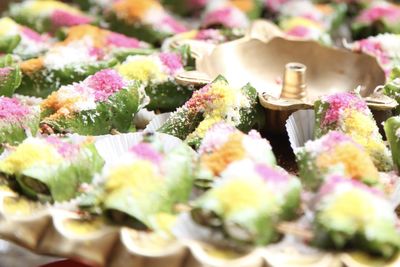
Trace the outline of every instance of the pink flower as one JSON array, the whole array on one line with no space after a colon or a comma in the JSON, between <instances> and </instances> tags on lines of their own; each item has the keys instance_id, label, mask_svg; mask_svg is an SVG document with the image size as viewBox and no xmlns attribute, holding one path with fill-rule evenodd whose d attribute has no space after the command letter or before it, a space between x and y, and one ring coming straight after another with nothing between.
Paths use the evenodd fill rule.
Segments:
<instances>
[{"instance_id":1,"label":"pink flower","mask_svg":"<svg viewBox=\"0 0 400 267\"><path fill-rule=\"evenodd\" d=\"M354 109L360 111L364 111L368 110L367 104L361 99L353 93L345 92L334 94L327 97L325 101L329 103L329 107L325 115L324 119L322 123L323 125L327 125L335 122L339 120L340 114L347 109Z\"/></svg>"},{"instance_id":2,"label":"pink flower","mask_svg":"<svg viewBox=\"0 0 400 267\"><path fill-rule=\"evenodd\" d=\"M131 148L130 151L134 153L137 156L145 160L147 160L153 163L158 165L159 164L162 162L163 158L162 154L161 154L153 148L150 144L146 143L139 143Z\"/></svg>"},{"instance_id":3,"label":"pink flower","mask_svg":"<svg viewBox=\"0 0 400 267\"><path fill-rule=\"evenodd\" d=\"M185 103L185 107L187 107L190 111L194 112L198 112L203 110L215 100L218 96L210 94L209 92L212 84L208 84L199 90L195 91L190 99Z\"/></svg>"},{"instance_id":4,"label":"pink flower","mask_svg":"<svg viewBox=\"0 0 400 267\"><path fill-rule=\"evenodd\" d=\"M160 59L164 65L168 68L171 75L175 74L175 73L183 68L182 60L180 55L176 53L170 53L164 52L166 53L160 53L159 56Z\"/></svg>"},{"instance_id":5,"label":"pink flower","mask_svg":"<svg viewBox=\"0 0 400 267\"><path fill-rule=\"evenodd\" d=\"M103 50L103 49L95 47L91 47L89 51L89 55L94 57L98 60L100 60L104 58L105 54Z\"/></svg>"},{"instance_id":6,"label":"pink flower","mask_svg":"<svg viewBox=\"0 0 400 267\"><path fill-rule=\"evenodd\" d=\"M135 38L128 37L122 34L116 33L110 33L108 37L107 38L107 44L112 45L117 47L130 48L139 48L140 46L140 41Z\"/></svg>"},{"instance_id":7,"label":"pink flower","mask_svg":"<svg viewBox=\"0 0 400 267\"><path fill-rule=\"evenodd\" d=\"M104 70L100 71L90 77L85 81L89 87L95 90L94 95L95 93L95 101L104 101L108 99L111 95L120 90L125 86L122 78L115 70L109 69Z\"/></svg>"},{"instance_id":8,"label":"pink flower","mask_svg":"<svg viewBox=\"0 0 400 267\"><path fill-rule=\"evenodd\" d=\"M68 27L78 25L91 23L92 19L86 16L74 14L68 12L63 10L56 10L52 13L51 20L53 25L57 27Z\"/></svg>"},{"instance_id":9,"label":"pink flower","mask_svg":"<svg viewBox=\"0 0 400 267\"><path fill-rule=\"evenodd\" d=\"M263 181L277 183L286 182L289 180L290 176L286 173L284 171L280 171L271 167L267 166L263 164L259 164L255 166L255 171L265 180Z\"/></svg>"},{"instance_id":10,"label":"pink flower","mask_svg":"<svg viewBox=\"0 0 400 267\"><path fill-rule=\"evenodd\" d=\"M206 14L205 18L202 24L207 27L215 25L222 25L229 28L240 28L245 26L242 21L237 17L240 16L245 18L245 15L240 11L234 8L228 6L218 9L217 9Z\"/></svg>"},{"instance_id":11,"label":"pink flower","mask_svg":"<svg viewBox=\"0 0 400 267\"><path fill-rule=\"evenodd\" d=\"M174 34L185 32L187 31L187 28L172 17L168 15L164 17L161 22L163 25L167 25L171 30Z\"/></svg>"},{"instance_id":12,"label":"pink flower","mask_svg":"<svg viewBox=\"0 0 400 267\"><path fill-rule=\"evenodd\" d=\"M9 122L17 122L22 120L26 115L30 114L30 112L29 108L23 105L18 99L5 97L0 97L0 119Z\"/></svg>"},{"instance_id":13,"label":"pink flower","mask_svg":"<svg viewBox=\"0 0 400 267\"><path fill-rule=\"evenodd\" d=\"M51 136L50 136L46 138L46 142L47 142L56 148L59 154L63 156L65 158L71 158L76 155L79 151L80 149L79 145L70 143L61 139L57 137Z\"/></svg>"},{"instance_id":14,"label":"pink flower","mask_svg":"<svg viewBox=\"0 0 400 267\"><path fill-rule=\"evenodd\" d=\"M344 184L347 184L351 186L371 193L375 195L380 197L384 197L384 193L379 190L375 188L370 187L357 180L335 175L329 177L326 181L321 187L318 193L318 198L321 198L325 196L334 192L336 188L337 187Z\"/></svg>"},{"instance_id":15,"label":"pink flower","mask_svg":"<svg viewBox=\"0 0 400 267\"><path fill-rule=\"evenodd\" d=\"M379 20L383 20L388 22L395 23L399 21L400 17L400 8L394 5L381 5L379 6L374 6L370 8L365 10L358 16L356 20L362 23L364 23L369 24Z\"/></svg>"},{"instance_id":16,"label":"pink flower","mask_svg":"<svg viewBox=\"0 0 400 267\"><path fill-rule=\"evenodd\" d=\"M227 123L223 122L220 122L213 125L206 134L199 149L199 153L202 154L210 153L214 151L223 145L223 144L227 142L229 137L231 133L238 131L235 127Z\"/></svg>"},{"instance_id":17,"label":"pink flower","mask_svg":"<svg viewBox=\"0 0 400 267\"><path fill-rule=\"evenodd\" d=\"M0 79L6 77L4 76L8 76L13 69L14 68L8 67L3 67L5 68L0 68Z\"/></svg>"},{"instance_id":18,"label":"pink flower","mask_svg":"<svg viewBox=\"0 0 400 267\"><path fill-rule=\"evenodd\" d=\"M335 148L339 143L349 142L356 146L360 148L362 148L359 144L355 143L350 137L341 132L335 131L331 131L328 133L323 137L322 138L322 146L328 151Z\"/></svg>"},{"instance_id":19,"label":"pink flower","mask_svg":"<svg viewBox=\"0 0 400 267\"><path fill-rule=\"evenodd\" d=\"M198 40L209 41L221 42L225 41L225 37L221 34L219 30L215 29L203 29L205 30L201 30L196 34L195 39Z\"/></svg>"},{"instance_id":20,"label":"pink flower","mask_svg":"<svg viewBox=\"0 0 400 267\"><path fill-rule=\"evenodd\" d=\"M38 33L34 31L27 27L21 27L22 29L22 33L28 38L36 42L44 42L44 40L42 36Z\"/></svg>"},{"instance_id":21,"label":"pink flower","mask_svg":"<svg viewBox=\"0 0 400 267\"><path fill-rule=\"evenodd\" d=\"M311 34L312 33L310 29L304 26L296 26L287 31L286 33L289 35L301 38L308 38Z\"/></svg>"}]
</instances>

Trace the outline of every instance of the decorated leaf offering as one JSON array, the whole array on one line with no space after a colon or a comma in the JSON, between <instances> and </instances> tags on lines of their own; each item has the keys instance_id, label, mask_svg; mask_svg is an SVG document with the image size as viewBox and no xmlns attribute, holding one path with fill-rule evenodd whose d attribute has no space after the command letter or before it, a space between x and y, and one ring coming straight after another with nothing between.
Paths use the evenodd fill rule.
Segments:
<instances>
[{"instance_id":1,"label":"decorated leaf offering","mask_svg":"<svg viewBox=\"0 0 400 267\"><path fill-rule=\"evenodd\" d=\"M41 33L46 32L54 32L63 27L69 27L84 24L93 23L95 19L87 15L78 9L72 6L57 0L28 0L21 3L17 3L10 5L9 13L11 17L17 21L17 22L27 26Z\"/></svg>"},{"instance_id":2,"label":"decorated leaf offering","mask_svg":"<svg viewBox=\"0 0 400 267\"><path fill-rule=\"evenodd\" d=\"M315 141L308 141L302 149L297 154L297 159L300 171L300 176L306 187L314 190L319 188L326 178L333 174L339 174L352 179L358 180L369 185L376 185L379 181L379 173L368 153L363 147L341 132L335 131L331 131Z\"/></svg>"},{"instance_id":3,"label":"decorated leaf offering","mask_svg":"<svg viewBox=\"0 0 400 267\"><path fill-rule=\"evenodd\" d=\"M0 172L6 176L11 187L28 197L46 202L61 201L65 201L73 198L79 195L81 185L85 183L90 183L95 173L101 170L104 162L97 152L91 140L87 139L74 140L74 138L68 139L63 139L51 136L46 138L29 138L15 148L7 150L5 155L0 162Z\"/></svg>"},{"instance_id":4,"label":"decorated leaf offering","mask_svg":"<svg viewBox=\"0 0 400 267\"><path fill-rule=\"evenodd\" d=\"M38 130L39 126L40 112L38 107L25 105L19 100L15 98L0 97L0 137L1 151L3 151L4 145L17 145L28 137L31 136L35 136Z\"/></svg>"},{"instance_id":5,"label":"decorated leaf offering","mask_svg":"<svg viewBox=\"0 0 400 267\"><path fill-rule=\"evenodd\" d=\"M348 92L342 92L323 97L319 100L315 102L316 121L315 126L315 137L318 138L332 130L338 131L342 132L350 137L357 143L364 147L372 159L375 165L379 171L390 171L393 166L390 152L383 141L377 125L365 101L357 94Z\"/></svg>"},{"instance_id":6,"label":"decorated leaf offering","mask_svg":"<svg viewBox=\"0 0 400 267\"><path fill-rule=\"evenodd\" d=\"M184 67L181 55L176 53L168 52L163 53L155 53L151 55L138 55L128 57L126 61L115 69L126 79L140 82L145 88L146 94L150 99L150 103L145 107L150 110L172 111L181 106L191 97L194 89L188 86L182 86L177 84L174 76L183 71Z\"/></svg>"},{"instance_id":7,"label":"decorated leaf offering","mask_svg":"<svg viewBox=\"0 0 400 267\"><path fill-rule=\"evenodd\" d=\"M130 55L141 54L147 54L153 52L149 49L149 44L138 40L137 39L89 25L80 25L69 28L64 31L66 35L64 40L51 47L46 54L40 57L23 62L21 66L24 75L21 86L18 90L18 93L27 95L45 97L61 86L74 82L80 81L100 70L106 68L111 67L117 64L119 59L122 61Z\"/></svg>"},{"instance_id":8,"label":"decorated leaf offering","mask_svg":"<svg viewBox=\"0 0 400 267\"><path fill-rule=\"evenodd\" d=\"M54 92L46 99L42 102L41 127L44 132L53 133L77 133L83 135L97 135L108 134L113 131L124 132L128 132L132 126L133 116L139 109L143 102L144 96L141 88L137 83L127 80L116 71L111 69L105 69L91 76L79 83L63 86L58 90Z\"/></svg>"},{"instance_id":9,"label":"decorated leaf offering","mask_svg":"<svg viewBox=\"0 0 400 267\"><path fill-rule=\"evenodd\" d=\"M97 188L87 194L81 201L80 205L83 210L96 211L96 207L101 209L101 213L106 214L112 221L130 226L136 229L151 229L154 222L153 220L161 214L173 214L175 205L181 203L186 203L189 199L191 193L193 181L192 167L194 153L187 145L181 144L169 151L164 151L160 142L156 136L132 146L127 153L120 155L120 157L105 167L102 173L102 178L97 183Z\"/></svg>"},{"instance_id":10,"label":"decorated leaf offering","mask_svg":"<svg viewBox=\"0 0 400 267\"><path fill-rule=\"evenodd\" d=\"M344 250L342 249L361 250L376 255L389 258L396 254L400 248L400 233L399 229L396 225L398 219L392 205L386 198L382 192L371 188L357 181L337 176L332 176L324 185L319 192L313 208L315 213L314 226L314 244L322 248Z\"/></svg>"},{"instance_id":11,"label":"decorated leaf offering","mask_svg":"<svg viewBox=\"0 0 400 267\"><path fill-rule=\"evenodd\" d=\"M0 19L0 53L12 53L26 59L27 58L35 57L44 52L50 47L50 41L48 37L43 36L27 27L18 24L9 17L4 17Z\"/></svg>"},{"instance_id":12,"label":"decorated leaf offering","mask_svg":"<svg viewBox=\"0 0 400 267\"><path fill-rule=\"evenodd\" d=\"M374 56L378 61L383 68L386 74L387 78L391 78L392 71L399 63L398 51L397 47L400 42L400 35L396 34L385 33L375 36L371 36L365 39L357 41L350 45L351 49L355 51L365 53Z\"/></svg>"},{"instance_id":13,"label":"decorated leaf offering","mask_svg":"<svg viewBox=\"0 0 400 267\"><path fill-rule=\"evenodd\" d=\"M267 166L267 165L244 160L230 165L222 174L222 179L216 182L210 190L194 202L194 208L192 211L192 217L198 224L209 227L218 231L221 231L231 239L241 243L247 243L261 245L265 245L278 241L280 236L276 229L277 226L282 220L294 218L300 203L300 193L301 187L298 179L290 175L280 168Z\"/></svg>"},{"instance_id":14,"label":"decorated leaf offering","mask_svg":"<svg viewBox=\"0 0 400 267\"><path fill-rule=\"evenodd\" d=\"M102 69L109 68L114 66L119 62L114 58L107 58L94 47L88 39L78 41L69 43L65 45L57 45L51 48L44 56L28 60L21 63L20 66L23 76L21 86L18 88L17 93L30 96L42 97L46 97L52 92L61 86L80 81Z\"/></svg>"},{"instance_id":15,"label":"decorated leaf offering","mask_svg":"<svg viewBox=\"0 0 400 267\"><path fill-rule=\"evenodd\" d=\"M214 124L221 122L225 122L234 126L243 131L248 131L257 124L257 108L258 104L257 93L255 89L249 85L239 88L231 87L223 77L220 76L209 84L194 93L190 100L185 103L183 107L177 109L159 130L159 132L170 134L184 140L189 144L197 148L207 132Z\"/></svg>"},{"instance_id":16,"label":"decorated leaf offering","mask_svg":"<svg viewBox=\"0 0 400 267\"><path fill-rule=\"evenodd\" d=\"M277 163L268 140L262 138L260 134L254 130L250 131L247 135L238 130L233 126L229 124L217 123L208 131L202 141L199 149L200 161L200 169L198 174L196 177L196 185L203 187L209 187L215 179L219 178L222 173L231 165L244 160L249 160L256 163L262 163L268 166L273 166Z\"/></svg>"},{"instance_id":17,"label":"decorated leaf offering","mask_svg":"<svg viewBox=\"0 0 400 267\"><path fill-rule=\"evenodd\" d=\"M400 8L397 4L393 4L386 1L374 1L365 9L361 11L359 15L355 19L352 23L351 27L353 36L356 39L367 38L368 36L372 36L376 35L380 33L400 33Z\"/></svg>"},{"instance_id":18,"label":"decorated leaf offering","mask_svg":"<svg viewBox=\"0 0 400 267\"><path fill-rule=\"evenodd\" d=\"M20 86L22 77L21 71L14 57L10 55L0 56L0 95L2 96L6 96L11 97L16 89Z\"/></svg>"}]
</instances>

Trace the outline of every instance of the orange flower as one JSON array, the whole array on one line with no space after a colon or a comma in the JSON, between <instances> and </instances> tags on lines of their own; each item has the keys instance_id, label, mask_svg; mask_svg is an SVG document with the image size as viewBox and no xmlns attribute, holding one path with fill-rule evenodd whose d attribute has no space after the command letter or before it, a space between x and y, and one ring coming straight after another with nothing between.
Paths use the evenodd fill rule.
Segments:
<instances>
[{"instance_id":1,"label":"orange flower","mask_svg":"<svg viewBox=\"0 0 400 267\"><path fill-rule=\"evenodd\" d=\"M120 18L130 23L133 23L139 21L145 16L147 11L151 8L157 8L161 9L162 8L160 4L156 1L154 0L123 0L116 2L113 6L113 10L117 15Z\"/></svg>"},{"instance_id":2,"label":"orange flower","mask_svg":"<svg viewBox=\"0 0 400 267\"><path fill-rule=\"evenodd\" d=\"M343 164L346 172L346 176L350 177L357 180L362 180L366 178L370 180L377 180L379 176L378 170L377 170L368 154L365 152L356 148L352 145L346 144L341 144L336 147L331 153L325 153L321 155L317 158L317 166L320 168L328 168L334 165L339 164ZM368 175L368 177L365 176Z\"/></svg>"},{"instance_id":3,"label":"orange flower","mask_svg":"<svg viewBox=\"0 0 400 267\"><path fill-rule=\"evenodd\" d=\"M71 114L72 107L79 97L71 97L61 102L59 100L57 91L55 91L44 100L41 105L42 109L50 109L54 111L54 113L48 117L51 119L55 119L61 117L66 117Z\"/></svg>"},{"instance_id":4,"label":"orange flower","mask_svg":"<svg viewBox=\"0 0 400 267\"><path fill-rule=\"evenodd\" d=\"M69 28L67 38L62 42L58 44L61 45L66 45L72 42L84 39L86 36L91 37L94 43L94 46L99 48L104 46L107 36L109 32L105 30L103 30L97 27L89 25L80 25L73 27Z\"/></svg>"},{"instance_id":5,"label":"orange flower","mask_svg":"<svg viewBox=\"0 0 400 267\"><path fill-rule=\"evenodd\" d=\"M254 1L252 0L231 0L231 3L236 7L246 13L252 11L254 8Z\"/></svg>"},{"instance_id":6,"label":"orange flower","mask_svg":"<svg viewBox=\"0 0 400 267\"><path fill-rule=\"evenodd\" d=\"M205 154L207 155L202 156L202 162L212 171L214 175L219 175L228 165L234 161L242 159L245 155L245 151L242 146L242 141L243 135L240 133L235 133L230 136L228 140L221 148L210 154Z\"/></svg>"},{"instance_id":7,"label":"orange flower","mask_svg":"<svg viewBox=\"0 0 400 267\"><path fill-rule=\"evenodd\" d=\"M21 63L20 66L21 69L24 74L30 75L35 73L44 67L44 62L42 58L35 58L33 59L27 60Z\"/></svg>"}]
</instances>

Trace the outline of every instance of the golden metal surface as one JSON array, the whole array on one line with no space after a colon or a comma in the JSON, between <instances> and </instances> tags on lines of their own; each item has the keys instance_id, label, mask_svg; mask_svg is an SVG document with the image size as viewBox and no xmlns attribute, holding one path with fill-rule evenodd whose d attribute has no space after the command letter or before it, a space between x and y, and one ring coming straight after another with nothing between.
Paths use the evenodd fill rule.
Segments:
<instances>
[{"instance_id":1,"label":"golden metal surface","mask_svg":"<svg viewBox=\"0 0 400 267\"><path fill-rule=\"evenodd\" d=\"M314 41L291 40L280 37L275 37L266 43L260 40L245 38L215 46L211 49L209 44L203 48L198 42L194 48L197 60L196 72L186 72L179 75L178 81L189 83L204 84L211 81L220 74L227 78L231 85L240 87L250 82L261 94L272 96L261 101L267 108L279 110L286 109L291 110L302 108L299 102L286 99L278 100L283 96L290 99L302 98L305 106L311 105L320 96L342 91L351 91L358 87L361 87L361 94L372 108L383 109L390 109L397 105L394 100L374 92L375 88L385 83L385 73L375 59L368 55L356 53L350 51L324 46ZM307 70L306 74L307 78L305 91L305 81L297 81L304 84L302 88L298 88L289 82L285 82L285 65L293 62L304 65ZM293 71L286 80L304 77L295 75ZM282 89L285 84L287 90L282 95Z\"/></svg>"}]
</instances>

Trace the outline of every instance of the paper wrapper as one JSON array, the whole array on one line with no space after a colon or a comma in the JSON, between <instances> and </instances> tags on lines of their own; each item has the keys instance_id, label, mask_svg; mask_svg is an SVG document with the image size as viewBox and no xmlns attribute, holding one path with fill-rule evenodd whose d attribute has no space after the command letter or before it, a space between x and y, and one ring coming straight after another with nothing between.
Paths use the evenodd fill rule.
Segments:
<instances>
[{"instance_id":1,"label":"paper wrapper","mask_svg":"<svg viewBox=\"0 0 400 267\"><path fill-rule=\"evenodd\" d=\"M149 111L146 109L141 109L134 117L134 125L139 129L145 129L150 122L156 117L156 115L154 111Z\"/></svg>"},{"instance_id":2,"label":"paper wrapper","mask_svg":"<svg viewBox=\"0 0 400 267\"><path fill-rule=\"evenodd\" d=\"M98 151L101 157L105 160L106 164L114 161L118 159L122 154L126 152L134 145L142 141L145 134L145 132L139 132L137 133L133 133L114 135L109 135L100 137L95 143L96 148ZM181 144L182 144L182 140L173 136L161 133L155 133L157 137L162 143L164 151L169 151L174 148Z\"/></svg>"},{"instance_id":3,"label":"paper wrapper","mask_svg":"<svg viewBox=\"0 0 400 267\"><path fill-rule=\"evenodd\" d=\"M171 115L171 113L161 113L163 114L156 115L150 122L145 129L144 132L146 132L150 133L155 132L159 129L160 129L162 125L166 122Z\"/></svg>"},{"instance_id":4,"label":"paper wrapper","mask_svg":"<svg viewBox=\"0 0 400 267\"><path fill-rule=\"evenodd\" d=\"M286 123L286 129L288 134L291 147L296 154L299 148L303 147L306 142L313 139L313 134L315 122L315 115L313 110L301 110L292 114L288 119Z\"/></svg>"}]
</instances>

